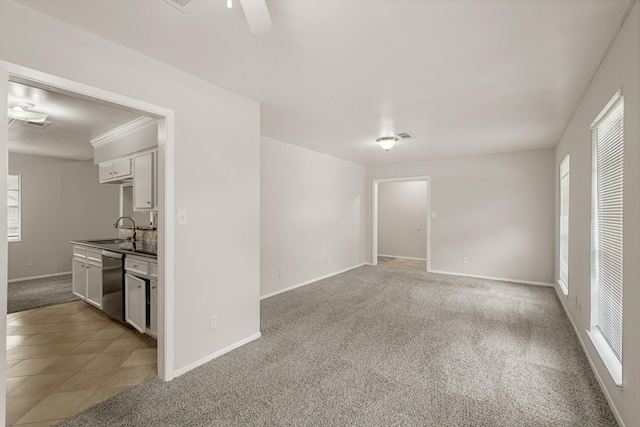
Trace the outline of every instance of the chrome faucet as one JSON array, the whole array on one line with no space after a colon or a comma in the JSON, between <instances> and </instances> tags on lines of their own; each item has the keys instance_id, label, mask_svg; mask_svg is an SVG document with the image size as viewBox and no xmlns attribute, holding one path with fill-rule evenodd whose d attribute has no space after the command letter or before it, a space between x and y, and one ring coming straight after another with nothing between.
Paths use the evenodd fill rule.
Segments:
<instances>
[{"instance_id":1,"label":"chrome faucet","mask_svg":"<svg viewBox=\"0 0 640 427\"><path fill-rule=\"evenodd\" d=\"M131 240L135 242L136 234L136 227L135 222L133 219L133 218L127 216L123 216L119 218L118 219L114 224L114 228L118 228L118 223L119 225L120 220L124 219L128 219L130 220L132 224L133 234L131 238L127 238L127 240Z\"/></svg>"}]
</instances>

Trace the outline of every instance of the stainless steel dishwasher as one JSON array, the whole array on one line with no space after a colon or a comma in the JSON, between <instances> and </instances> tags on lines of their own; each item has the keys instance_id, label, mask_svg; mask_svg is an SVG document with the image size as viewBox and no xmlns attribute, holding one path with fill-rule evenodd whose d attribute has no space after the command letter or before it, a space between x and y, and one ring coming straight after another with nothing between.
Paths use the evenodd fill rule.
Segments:
<instances>
[{"instance_id":1,"label":"stainless steel dishwasher","mask_svg":"<svg viewBox=\"0 0 640 427\"><path fill-rule=\"evenodd\" d=\"M114 319L124 323L124 293L123 291L124 283L123 254L102 250L102 311Z\"/></svg>"}]
</instances>

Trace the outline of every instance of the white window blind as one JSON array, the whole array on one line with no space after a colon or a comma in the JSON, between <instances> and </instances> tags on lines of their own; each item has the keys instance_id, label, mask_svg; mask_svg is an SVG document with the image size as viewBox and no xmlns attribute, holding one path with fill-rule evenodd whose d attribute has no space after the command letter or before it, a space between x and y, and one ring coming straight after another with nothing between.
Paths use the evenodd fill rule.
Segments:
<instances>
[{"instance_id":1,"label":"white window blind","mask_svg":"<svg viewBox=\"0 0 640 427\"><path fill-rule=\"evenodd\" d=\"M21 220L20 222L21 215L20 208L21 210L20 195L20 175L14 174L8 174L8 184L7 217L8 241L20 241L21 231Z\"/></svg>"},{"instance_id":2,"label":"white window blind","mask_svg":"<svg viewBox=\"0 0 640 427\"><path fill-rule=\"evenodd\" d=\"M560 165L560 235L559 262L560 266L559 277L559 283L564 293L568 295L568 284L569 286L568 275L569 270L568 261L569 237L569 199L570 167L570 157L568 153Z\"/></svg>"},{"instance_id":3,"label":"white window blind","mask_svg":"<svg viewBox=\"0 0 640 427\"><path fill-rule=\"evenodd\" d=\"M592 256L592 328L596 328L610 347L618 361L622 364L623 296L623 179L624 139L624 106L623 97L618 94L607 106L592 126L593 132L593 175Z\"/></svg>"}]
</instances>

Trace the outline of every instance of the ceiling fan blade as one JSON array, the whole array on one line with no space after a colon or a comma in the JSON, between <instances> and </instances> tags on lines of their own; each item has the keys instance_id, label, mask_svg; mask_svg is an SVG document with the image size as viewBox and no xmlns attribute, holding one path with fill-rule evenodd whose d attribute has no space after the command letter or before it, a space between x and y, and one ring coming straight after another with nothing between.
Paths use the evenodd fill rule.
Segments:
<instances>
[{"instance_id":1,"label":"ceiling fan blade","mask_svg":"<svg viewBox=\"0 0 640 427\"><path fill-rule=\"evenodd\" d=\"M270 31L274 28L265 0L240 0L240 2L252 33L257 34L264 33Z\"/></svg>"}]
</instances>

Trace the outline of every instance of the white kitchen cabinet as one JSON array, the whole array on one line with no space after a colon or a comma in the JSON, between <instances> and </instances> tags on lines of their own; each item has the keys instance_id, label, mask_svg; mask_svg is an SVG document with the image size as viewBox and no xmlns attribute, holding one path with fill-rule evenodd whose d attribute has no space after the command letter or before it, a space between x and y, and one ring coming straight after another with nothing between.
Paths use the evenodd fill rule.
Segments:
<instances>
[{"instance_id":1,"label":"white kitchen cabinet","mask_svg":"<svg viewBox=\"0 0 640 427\"><path fill-rule=\"evenodd\" d=\"M157 321L158 289L158 280L150 280L150 291L149 302L150 308L149 329L148 334L154 336L152 337L157 337Z\"/></svg>"},{"instance_id":2,"label":"white kitchen cabinet","mask_svg":"<svg viewBox=\"0 0 640 427\"><path fill-rule=\"evenodd\" d=\"M86 275L86 301L100 309L102 309L102 265L87 262L85 265Z\"/></svg>"},{"instance_id":3,"label":"white kitchen cabinet","mask_svg":"<svg viewBox=\"0 0 640 427\"><path fill-rule=\"evenodd\" d=\"M133 211L151 211L156 210L156 203L155 190L156 184L155 163L154 158L156 153L151 152L133 158Z\"/></svg>"},{"instance_id":4,"label":"white kitchen cabinet","mask_svg":"<svg viewBox=\"0 0 640 427\"><path fill-rule=\"evenodd\" d=\"M72 292L77 296L102 310L102 271L101 252L93 248L77 245L73 247L72 272Z\"/></svg>"},{"instance_id":5,"label":"white kitchen cabinet","mask_svg":"<svg viewBox=\"0 0 640 427\"><path fill-rule=\"evenodd\" d=\"M99 165L99 179L101 183L119 181L133 177L132 162L132 158L126 158L115 161L103 163Z\"/></svg>"},{"instance_id":6,"label":"white kitchen cabinet","mask_svg":"<svg viewBox=\"0 0 640 427\"><path fill-rule=\"evenodd\" d=\"M86 271L85 267L86 261L80 258L74 258L72 261L72 293L84 300L86 296Z\"/></svg>"},{"instance_id":7,"label":"white kitchen cabinet","mask_svg":"<svg viewBox=\"0 0 640 427\"><path fill-rule=\"evenodd\" d=\"M137 330L142 333L144 333L146 329L146 284L144 280L129 274L125 274L125 320Z\"/></svg>"}]
</instances>

